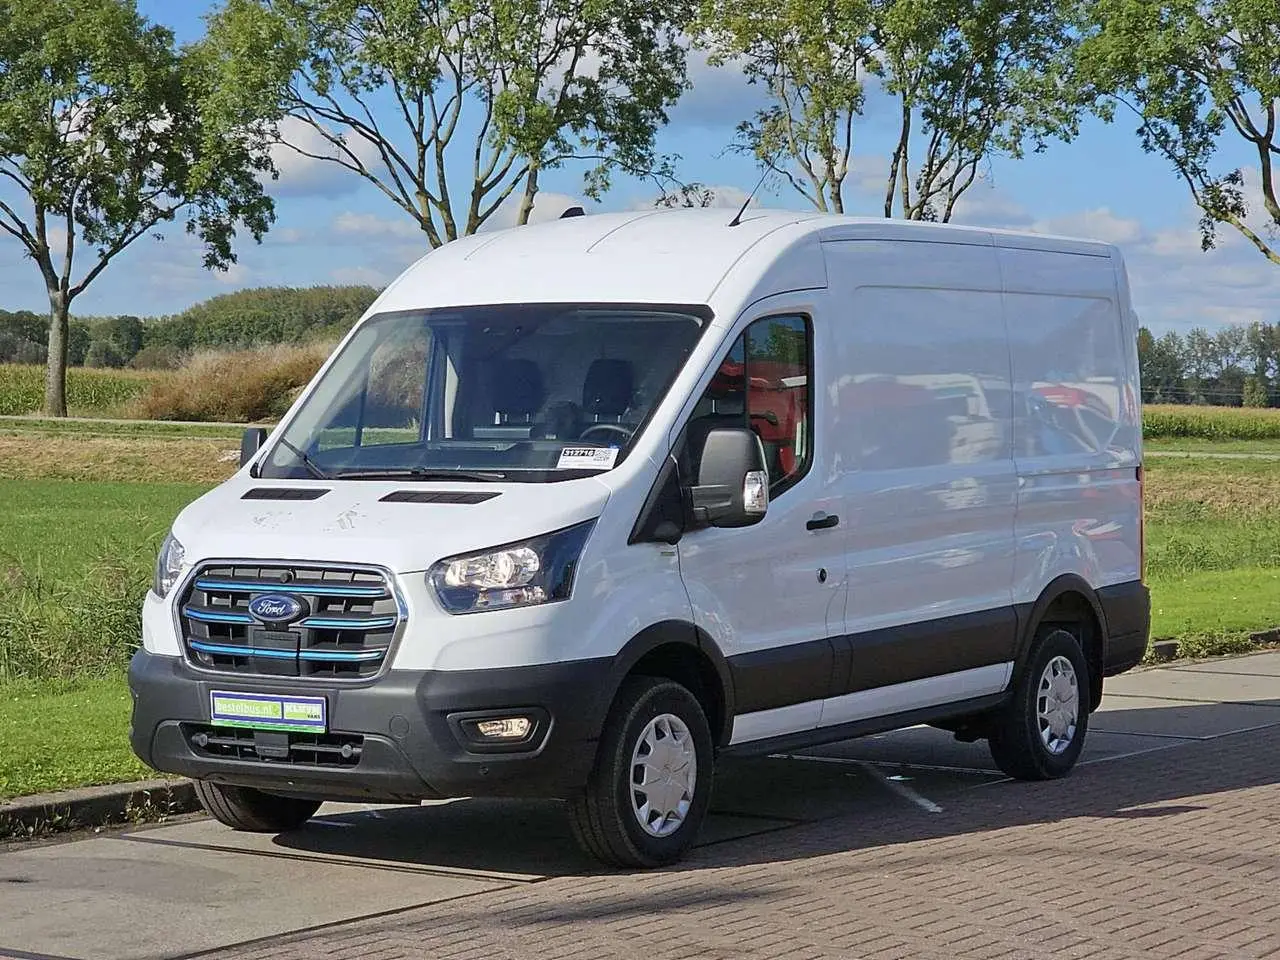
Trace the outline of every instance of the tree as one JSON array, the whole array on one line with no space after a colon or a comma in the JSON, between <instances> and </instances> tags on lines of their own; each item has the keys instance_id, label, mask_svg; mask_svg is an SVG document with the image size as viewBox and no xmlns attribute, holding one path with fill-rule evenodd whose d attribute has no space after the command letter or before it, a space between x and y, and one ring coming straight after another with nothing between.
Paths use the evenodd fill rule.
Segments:
<instances>
[{"instance_id":1,"label":"tree","mask_svg":"<svg viewBox=\"0 0 1280 960\"><path fill-rule=\"evenodd\" d=\"M1149 401L1170 401L1178 399L1184 375L1184 351L1181 340L1176 333L1170 332L1157 339L1153 337L1145 327L1139 331L1139 355L1141 384L1144 398Z\"/></svg>"},{"instance_id":2,"label":"tree","mask_svg":"<svg viewBox=\"0 0 1280 960\"><path fill-rule=\"evenodd\" d=\"M890 0L880 6L874 29L883 88L898 100L900 122L884 196L884 216L893 216L895 205L902 218L950 221L958 198L975 183L982 165L995 153L1021 159L1028 146L1037 153L1045 149L1050 138L1073 139L1083 105L1071 81L1071 43L1063 3L1022 0ZM921 155L913 170L911 159L915 118L919 117Z\"/></svg>"},{"instance_id":3,"label":"tree","mask_svg":"<svg viewBox=\"0 0 1280 960\"><path fill-rule=\"evenodd\" d=\"M702 0L695 28L698 42L708 50L710 64L740 63L749 82L763 87L771 103L738 126L738 147L780 176L819 211L844 212L843 186L849 170L855 123L864 106L866 77L876 67L872 55L872 8L870 0Z\"/></svg>"},{"instance_id":4,"label":"tree","mask_svg":"<svg viewBox=\"0 0 1280 960\"><path fill-rule=\"evenodd\" d=\"M1223 223L1235 229L1272 262L1280 265L1280 243L1246 222L1251 213L1264 216L1272 229L1280 228L1280 203L1276 184L1277 160L1280 156L1280 25L1275 0L1082 0L1079 75L1106 97L1098 101L1098 112L1113 120L1117 103L1139 118L1137 132L1144 150L1164 157L1184 182L1201 211L1202 247L1207 250L1215 246L1217 227ZM1228 139L1255 156L1258 166L1258 184L1251 183L1244 170L1220 165L1217 154Z\"/></svg>"},{"instance_id":5,"label":"tree","mask_svg":"<svg viewBox=\"0 0 1280 960\"><path fill-rule=\"evenodd\" d=\"M71 303L134 241L186 213L186 228L205 244L204 266L217 269L233 262L232 239L239 224L259 240L272 219L272 206L256 176L270 165L245 119L226 108L207 58L199 47L178 51L170 31L147 23L137 12L133 0L0 0L0 185L0 229L16 239L41 272L50 304L45 410L52 416L66 416L65 382Z\"/></svg>"},{"instance_id":6,"label":"tree","mask_svg":"<svg viewBox=\"0 0 1280 960\"><path fill-rule=\"evenodd\" d=\"M1266 385L1256 377L1251 377L1244 381L1242 396L1242 406L1256 408L1263 408L1269 406L1269 393Z\"/></svg>"},{"instance_id":7,"label":"tree","mask_svg":"<svg viewBox=\"0 0 1280 960\"><path fill-rule=\"evenodd\" d=\"M949 220L959 197L976 181L982 163L998 151L1021 157L1025 148L1042 149L1050 137L1073 137L1081 103L1068 79L1070 42L1060 5L1021 0L702 0L696 35L714 63L740 62L750 82L763 86L771 103L739 126L736 146L782 177L820 211L844 212L843 190L869 81L877 77L882 90L898 102L899 125L884 190L884 216Z\"/></svg>"},{"instance_id":8,"label":"tree","mask_svg":"<svg viewBox=\"0 0 1280 960\"><path fill-rule=\"evenodd\" d=\"M85 365L103 367L124 367L142 349L144 333L143 323L139 318L131 316L118 316L99 319L90 326L91 342L85 357Z\"/></svg>"},{"instance_id":9,"label":"tree","mask_svg":"<svg viewBox=\"0 0 1280 960\"><path fill-rule=\"evenodd\" d=\"M670 176L670 163L654 154L655 134L686 85L686 57L678 36L686 0L493 0L483 3L430 0L228 0L210 22L210 34L237 89L273 118L282 142L302 155L338 164L375 186L419 225L432 247L476 231L518 190L517 223L527 223L543 172L574 160L589 163L584 192L598 199L617 170L661 181ZM469 186L459 197L454 192L464 175Z\"/></svg>"}]
</instances>

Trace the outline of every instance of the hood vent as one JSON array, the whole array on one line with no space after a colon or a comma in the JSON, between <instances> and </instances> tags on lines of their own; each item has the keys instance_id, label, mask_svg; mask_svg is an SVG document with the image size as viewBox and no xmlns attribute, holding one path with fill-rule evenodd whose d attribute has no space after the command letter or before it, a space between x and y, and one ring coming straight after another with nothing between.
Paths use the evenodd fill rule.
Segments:
<instances>
[{"instance_id":1,"label":"hood vent","mask_svg":"<svg viewBox=\"0 0 1280 960\"><path fill-rule=\"evenodd\" d=\"M330 489L310 488L252 488L241 497L247 500L269 500L302 501L316 500L328 493Z\"/></svg>"},{"instance_id":2,"label":"hood vent","mask_svg":"<svg viewBox=\"0 0 1280 960\"><path fill-rule=\"evenodd\" d=\"M437 503L460 504L478 504L494 498L501 494L495 493L489 493L454 491L401 490L390 493L379 499L383 502Z\"/></svg>"}]
</instances>

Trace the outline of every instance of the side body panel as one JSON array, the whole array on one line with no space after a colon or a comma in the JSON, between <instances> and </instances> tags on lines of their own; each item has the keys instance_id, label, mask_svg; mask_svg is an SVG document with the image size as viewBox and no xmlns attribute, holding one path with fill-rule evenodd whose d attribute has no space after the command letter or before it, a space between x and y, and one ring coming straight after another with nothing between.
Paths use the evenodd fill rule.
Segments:
<instances>
[{"instance_id":1,"label":"side body panel","mask_svg":"<svg viewBox=\"0 0 1280 960\"><path fill-rule=\"evenodd\" d=\"M1015 407L1013 442L1019 481L1013 594L1016 603L1033 603L1047 584L1063 574L1075 574L1096 589L1140 580L1141 501L1137 469L1141 461L1141 428L1137 382L1136 331L1128 329L1115 258L1093 252L1016 248L1007 240L999 247L1012 361Z\"/></svg>"}]
</instances>

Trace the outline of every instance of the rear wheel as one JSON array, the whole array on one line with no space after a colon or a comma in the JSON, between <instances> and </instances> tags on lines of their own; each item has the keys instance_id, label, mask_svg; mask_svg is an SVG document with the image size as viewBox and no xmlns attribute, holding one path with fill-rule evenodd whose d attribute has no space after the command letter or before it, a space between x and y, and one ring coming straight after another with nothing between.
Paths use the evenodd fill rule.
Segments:
<instances>
[{"instance_id":1,"label":"rear wheel","mask_svg":"<svg viewBox=\"0 0 1280 960\"><path fill-rule=\"evenodd\" d=\"M205 811L222 824L241 831L278 833L296 829L313 816L320 806L320 802L281 796L246 787L227 785L197 779L194 783L195 793Z\"/></svg>"},{"instance_id":2,"label":"rear wheel","mask_svg":"<svg viewBox=\"0 0 1280 960\"><path fill-rule=\"evenodd\" d=\"M712 774L713 748L708 724L699 702L684 686L662 678L632 677L624 683L607 720L592 773L584 792L570 804L571 823L580 845L595 858L614 866L651 867L675 861L692 845L709 804Z\"/></svg>"},{"instance_id":3,"label":"rear wheel","mask_svg":"<svg viewBox=\"0 0 1280 960\"><path fill-rule=\"evenodd\" d=\"M1088 667L1077 636L1065 628L1047 628L1038 633L1028 657L1027 665L1006 708L992 718L989 734L989 747L997 766L1010 777L1027 780L1053 779L1068 774L1079 758L1087 731L1091 699Z\"/></svg>"}]
</instances>

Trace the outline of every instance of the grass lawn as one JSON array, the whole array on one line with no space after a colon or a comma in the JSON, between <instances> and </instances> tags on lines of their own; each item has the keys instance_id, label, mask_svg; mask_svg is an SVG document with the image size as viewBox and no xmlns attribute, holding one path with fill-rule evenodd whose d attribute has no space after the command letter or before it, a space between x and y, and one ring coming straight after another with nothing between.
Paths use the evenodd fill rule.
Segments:
<instances>
[{"instance_id":1,"label":"grass lawn","mask_svg":"<svg viewBox=\"0 0 1280 960\"><path fill-rule=\"evenodd\" d=\"M1149 578L1152 591L1152 635L1156 640L1196 634L1229 634L1253 632L1280 626L1280 569L1238 569L1201 571L1181 576L1169 575Z\"/></svg>"},{"instance_id":2,"label":"grass lawn","mask_svg":"<svg viewBox=\"0 0 1280 960\"><path fill-rule=\"evenodd\" d=\"M13 682L0 685L0 743L8 745L0 754L0 800L65 788L145 779L158 776L134 757L128 746L129 696L123 676L72 682Z\"/></svg>"},{"instance_id":3,"label":"grass lawn","mask_svg":"<svg viewBox=\"0 0 1280 960\"><path fill-rule=\"evenodd\" d=\"M0 416L0 434L32 433L48 435L164 437L229 439L238 443L244 428L234 425L156 421L100 419L52 418L36 416Z\"/></svg>"},{"instance_id":4,"label":"grass lawn","mask_svg":"<svg viewBox=\"0 0 1280 960\"><path fill-rule=\"evenodd\" d=\"M1256 454L1280 456L1280 440L1271 439L1257 440L1218 440L1194 438L1170 438L1172 439L1144 440L1144 451L1157 453L1172 452L1207 454L1222 453L1234 455L1245 454Z\"/></svg>"},{"instance_id":5,"label":"grass lawn","mask_svg":"<svg viewBox=\"0 0 1280 960\"><path fill-rule=\"evenodd\" d=\"M178 511L209 488L208 484L176 483L74 482L63 480L0 480L0 502L3 506L4 522L0 529L0 575L9 567L17 567L23 574L62 579L74 576L104 557L135 558L142 556L148 564L154 560L154 553Z\"/></svg>"}]
</instances>

